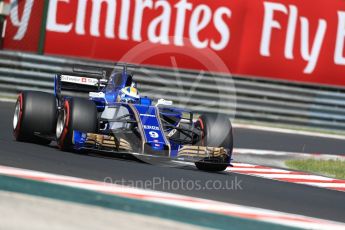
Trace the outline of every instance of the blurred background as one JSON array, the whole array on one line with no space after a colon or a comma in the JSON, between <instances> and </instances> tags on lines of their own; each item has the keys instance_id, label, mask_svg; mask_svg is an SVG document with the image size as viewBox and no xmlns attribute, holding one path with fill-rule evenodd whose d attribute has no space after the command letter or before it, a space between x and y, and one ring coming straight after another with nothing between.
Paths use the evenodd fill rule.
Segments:
<instances>
[{"instance_id":1,"label":"blurred background","mask_svg":"<svg viewBox=\"0 0 345 230\"><path fill-rule=\"evenodd\" d=\"M237 123L263 124L284 127L297 127L301 129L320 129L337 132L343 132L345 125L344 74L345 66L344 49L345 27L345 8L340 0L332 0L325 9L325 1L297 2L292 0L280 1L231 1L227 0L194 2L190 1L148 1L143 5L136 1L58 1L8 0L1 2L1 26L2 32L0 58L0 93L2 97L12 97L22 90L34 89L46 91L51 91L53 86L53 77L55 73L71 73L73 64L80 64L102 66L111 68L114 62L128 62L142 65L137 78L142 90L157 95L162 95L179 103L191 105L203 111L215 111L220 109L235 118ZM173 92L166 91L168 87L180 90ZM210 104L210 101L218 101L217 106Z\"/></svg>"}]
</instances>

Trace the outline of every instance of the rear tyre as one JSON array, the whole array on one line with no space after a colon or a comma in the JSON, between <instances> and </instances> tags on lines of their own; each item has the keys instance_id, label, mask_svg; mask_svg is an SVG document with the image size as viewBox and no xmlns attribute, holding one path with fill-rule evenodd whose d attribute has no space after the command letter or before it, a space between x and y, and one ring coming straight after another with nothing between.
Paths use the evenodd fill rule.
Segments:
<instances>
[{"instance_id":1,"label":"rear tyre","mask_svg":"<svg viewBox=\"0 0 345 230\"><path fill-rule=\"evenodd\" d=\"M19 141L31 142L41 144L49 144L52 140L45 139L34 134L47 135L47 136L55 134L57 115L57 102L55 96L47 93L41 92L27 91L19 94L16 104L15 109L13 120L13 133L16 140Z\"/></svg>"},{"instance_id":2,"label":"rear tyre","mask_svg":"<svg viewBox=\"0 0 345 230\"><path fill-rule=\"evenodd\" d=\"M96 105L91 101L86 99L78 98L71 98L64 102L63 110L59 112L56 128L56 134L58 146L61 150L66 151L73 151L73 131L76 130L81 132L90 133L97 133L97 112Z\"/></svg>"},{"instance_id":3,"label":"rear tyre","mask_svg":"<svg viewBox=\"0 0 345 230\"><path fill-rule=\"evenodd\" d=\"M207 115L203 115L199 117L197 124L200 128L202 132L202 138L199 145L203 146L218 147L222 147L231 151L229 152L232 153L233 147L233 141L232 126L230 121L228 117L224 115L208 114ZM223 159L209 159L209 163L202 162L198 162L194 163L199 170L208 171L223 171L227 168L230 161L229 157Z\"/></svg>"}]
</instances>

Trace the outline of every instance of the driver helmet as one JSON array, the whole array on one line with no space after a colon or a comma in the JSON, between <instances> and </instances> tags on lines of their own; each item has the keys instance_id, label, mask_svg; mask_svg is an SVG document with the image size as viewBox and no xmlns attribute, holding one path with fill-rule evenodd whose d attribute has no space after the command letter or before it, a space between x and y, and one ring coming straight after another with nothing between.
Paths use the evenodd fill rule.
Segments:
<instances>
[{"instance_id":1,"label":"driver helmet","mask_svg":"<svg viewBox=\"0 0 345 230\"><path fill-rule=\"evenodd\" d=\"M135 103L139 101L140 97L138 90L134 87L126 87L121 89L119 94L121 103L122 102L129 103Z\"/></svg>"}]
</instances>

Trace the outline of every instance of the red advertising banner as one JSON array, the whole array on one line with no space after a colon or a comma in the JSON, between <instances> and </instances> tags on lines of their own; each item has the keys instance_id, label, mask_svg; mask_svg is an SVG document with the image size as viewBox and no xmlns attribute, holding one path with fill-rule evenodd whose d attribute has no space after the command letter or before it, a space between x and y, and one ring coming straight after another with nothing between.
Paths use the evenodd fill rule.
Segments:
<instances>
[{"instance_id":1,"label":"red advertising banner","mask_svg":"<svg viewBox=\"0 0 345 230\"><path fill-rule=\"evenodd\" d=\"M264 76L289 80L335 85L345 86L345 54L344 50L345 40L345 6L344 1L340 0L312 0L301 1L295 0L273 1L255 1L251 1L247 6L247 22L252 22L246 24L246 30L243 30L241 55L240 62L236 72L247 75Z\"/></svg>"},{"instance_id":2,"label":"red advertising banner","mask_svg":"<svg viewBox=\"0 0 345 230\"><path fill-rule=\"evenodd\" d=\"M345 86L345 5L343 0L308 0L304 1L292 0L203 0L199 1L185 0L50 0L46 28L45 54L63 55L152 65L168 67L230 73L238 75L246 75L312 83ZM29 30L35 30L36 25L32 24L30 19ZM13 35L9 34L7 39L12 39ZM25 36L33 36L27 32ZM26 0L25 2L39 2Z\"/></svg>"},{"instance_id":3,"label":"red advertising banner","mask_svg":"<svg viewBox=\"0 0 345 230\"><path fill-rule=\"evenodd\" d=\"M7 17L6 24L5 34L3 44L6 49L25 51L33 52L37 52L39 45L39 41L42 28L42 23L44 11L44 1L24 0L18 0L16 5L14 0L7 0L7 3L11 4L11 8L10 15Z\"/></svg>"},{"instance_id":4,"label":"red advertising banner","mask_svg":"<svg viewBox=\"0 0 345 230\"><path fill-rule=\"evenodd\" d=\"M200 61L195 59L194 55L209 56L210 50L225 63L236 63L239 55L237 46L240 42L240 36L233 36L230 44L230 27L241 32L244 19L244 3L237 3L237 1L222 0L212 1L202 1L198 2L187 0L177 1L173 0L163 1L142 0L120 1L111 0L105 1L100 0L92 1L62 1L52 0L50 4L48 15L47 30L46 53L78 56L120 61L138 62L147 64L173 67L171 57L175 58L179 68L185 68L215 70L207 68ZM232 16L232 10L240 13ZM229 56L229 50L232 50L233 54ZM63 46L57 45L63 41ZM136 55L131 55L132 51Z\"/></svg>"}]
</instances>

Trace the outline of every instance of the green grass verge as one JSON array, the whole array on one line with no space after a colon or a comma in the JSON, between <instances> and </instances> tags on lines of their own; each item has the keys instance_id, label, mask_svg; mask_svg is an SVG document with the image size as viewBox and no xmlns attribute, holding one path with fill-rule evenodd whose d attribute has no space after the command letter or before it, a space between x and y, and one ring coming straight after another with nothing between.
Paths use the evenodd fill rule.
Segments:
<instances>
[{"instance_id":1,"label":"green grass verge","mask_svg":"<svg viewBox=\"0 0 345 230\"><path fill-rule=\"evenodd\" d=\"M333 177L339 179L345 179L345 161L337 160L320 160L309 159L305 160L289 160L285 162L287 166L293 169L311 172L321 174L327 176Z\"/></svg>"}]
</instances>

